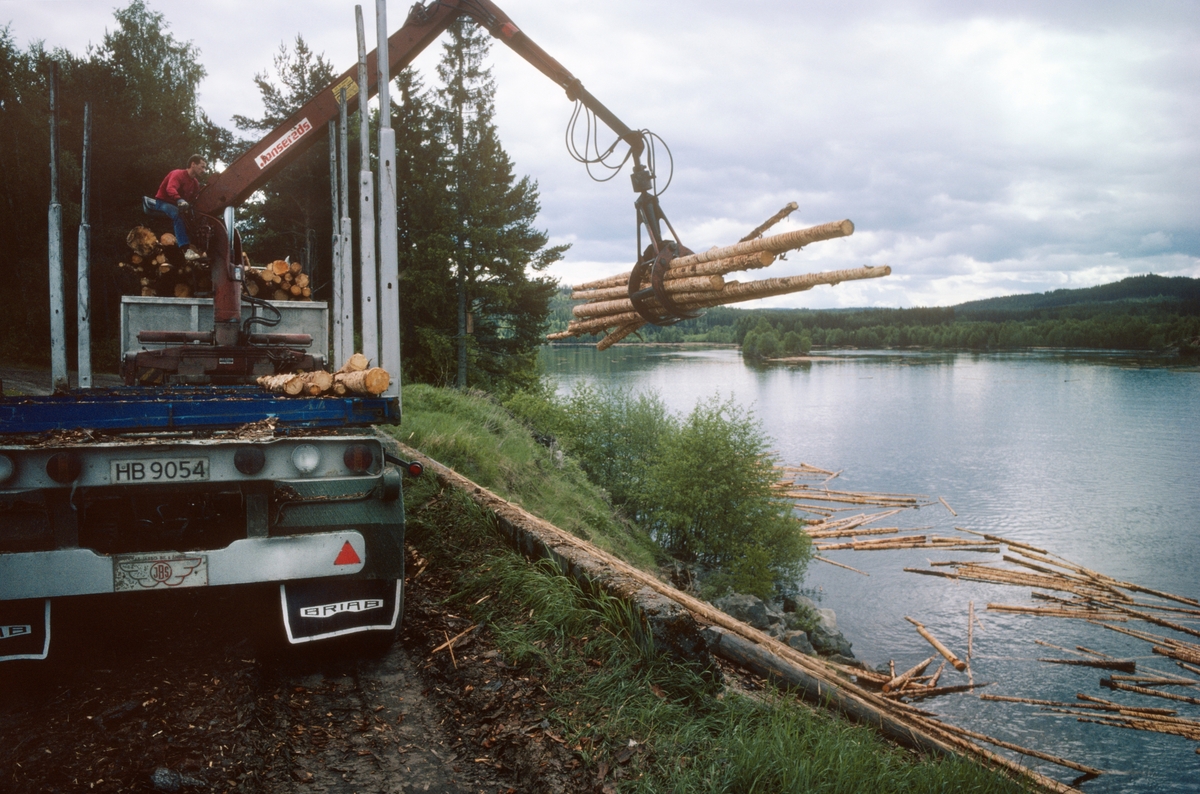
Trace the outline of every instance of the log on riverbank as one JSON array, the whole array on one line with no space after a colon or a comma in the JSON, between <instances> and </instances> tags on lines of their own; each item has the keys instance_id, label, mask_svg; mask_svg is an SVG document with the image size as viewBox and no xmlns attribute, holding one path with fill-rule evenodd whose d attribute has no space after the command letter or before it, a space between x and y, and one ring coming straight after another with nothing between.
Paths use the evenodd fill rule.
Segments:
<instances>
[{"instance_id":1,"label":"log on riverbank","mask_svg":"<svg viewBox=\"0 0 1200 794\"><path fill-rule=\"evenodd\" d=\"M554 559L564 573L578 580L585 589L598 587L631 604L651 630L658 648L694 658L709 652L745 667L751 671L795 689L808 700L875 727L904 746L936 754L966 754L1005 771L1041 789L1056 792L1075 792L1071 787L989 751L949 726L902 703L894 702L853 682L850 677L868 672L809 657L694 598L512 504L420 453L386 436L381 436L387 449L402 458L419 461L442 485L462 491L497 519L498 526L518 550L530 557ZM704 625L704 638L698 645L694 642L695 628Z\"/></svg>"}]
</instances>

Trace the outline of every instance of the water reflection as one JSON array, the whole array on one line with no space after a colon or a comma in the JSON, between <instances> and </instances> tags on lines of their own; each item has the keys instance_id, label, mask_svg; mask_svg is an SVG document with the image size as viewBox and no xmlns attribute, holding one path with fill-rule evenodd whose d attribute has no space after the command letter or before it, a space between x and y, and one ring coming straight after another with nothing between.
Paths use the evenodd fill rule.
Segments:
<instances>
[{"instance_id":1,"label":"water reflection","mask_svg":"<svg viewBox=\"0 0 1200 794\"><path fill-rule=\"evenodd\" d=\"M580 380L641 391L655 389L673 411L688 412L699 399L721 394L755 410L784 462L841 471L840 488L943 496L958 516L936 503L908 515L908 524L951 535L957 525L1037 545L1117 578L1195 598L1200 596L1195 570L1200 562L1200 376L1195 364L1116 352L1043 351L1027 353L963 354L908 351L835 351L784 364L747 366L737 350L629 347L603 353L582 347L548 349L541 360L560 391ZM909 614L954 648L966 648L968 603L973 602L983 626L973 636L974 680L995 682L983 692L1070 701L1080 692L1139 705L1176 704L1099 689L1099 670L1038 663L1037 658L1063 655L1035 644L1036 638L1069 648L1081 645L1123 658L1137 658L1139 670L1178 670L1145 643L1082 621L988 612L987 603L1029 604L1029 589L937 579L904 573L903 567L927 567L929 559L993 558L959 551L829 552L831 558L867 572L869 577L815 562L805 582L836 613L858 656L874 664L893 658L901 670L928 656L929 647L902 618ZM1124 772L1084 783L1084 791L1200 791L1200 756L1186 739L1089 724L1022 706L983 701L968 694L927 701L922 706L974 729L1104 769ZM1067 783L1073 775L1058 767L1035 763L1039 770ZM1200 720L1200 706L1178 704L1179 716Z\"/></svg>"}]
</instances>

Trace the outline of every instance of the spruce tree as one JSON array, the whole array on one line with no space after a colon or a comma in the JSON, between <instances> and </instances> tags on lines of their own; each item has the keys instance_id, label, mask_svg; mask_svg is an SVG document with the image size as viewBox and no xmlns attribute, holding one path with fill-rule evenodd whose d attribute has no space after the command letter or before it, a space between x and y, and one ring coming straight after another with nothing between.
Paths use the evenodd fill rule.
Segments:
<instances>
[{"instance_id":1,"label":"spruce tree","mask_svg":"<svg viewBox=\"0 0 1200 794\"><path fill-rule=\"evenodd\" d=\"M318 144L311 147L264 185L260 196L244 203L238 224L243 236L244 246L252 260L259 262L285 258L300 259L313 278L313 285L322 291L328 284L328 268L319 268L316 263L331 261L332 222L329 201L329 164L327 147ZM262 98L264 113L259 119L236 115L232 118L239 129L264 133L271 131L333 82L336 75L330 62L321 54L314 53L301 36L297 34L293 50L282 44L274 59L274 79L264 72L256 75L254 81ZM241 151L245 151L256 142L258 138L241 141Z\"/></svg>"},{"instance_id":2,"label":"spruce tree","mask_svg":"<svg viewBox=\"0 0 1200 794\"><path fill-rule=\"evenodd\" d=\"M397 210L400 286L403 379L442 385L454 383L455 364L456 306L454 291L448 287L455 280L452 265L454 228L451 220L453 207L448 189L447 149L434 126L432 104L417 72L410 67L401 71L394 81L398 90L393 94L392 125L396 134Z\"/></svg>"},{"instance_id":3,"label":"spruce tree","mask_svg":"<svg viewBox=\"0 0 1200 794\"><path fill-rule=\"evenodd\" d=\"M447 149L448 191L451 198L452 253L455 266L457 339L455 383L461 388L469 383L491 388L528 383L535 377L536 348L541 339L555 285L549 277L530 277L529 271L540 272L563 256L567 246L547 247L548 235L532 226L539 209L537 184L527 177L515 179L512 162L500 142L494 122L494 82L484 62L491 40L464 16L451 25L437 72L444 85L436 93L435 116L438 132Z\"/></svg>"}]
</instances>

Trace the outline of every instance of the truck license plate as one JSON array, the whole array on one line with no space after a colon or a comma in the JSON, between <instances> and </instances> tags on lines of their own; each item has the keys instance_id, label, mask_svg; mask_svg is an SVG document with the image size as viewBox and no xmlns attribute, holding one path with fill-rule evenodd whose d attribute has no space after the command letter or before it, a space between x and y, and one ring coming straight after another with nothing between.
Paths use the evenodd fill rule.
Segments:
<instances>
[{"instance_id":1,"label":"truck license plate","mask_svg":"<svg viewBox=\"0 0 1200 794\"><path fill-rule=\"evenodd\" d=\"M143 553L114 556L114 591L133 591L149 589L172 589L184 587L199 587L208 585L207 555L192 553Z\"/></svg>"},{"instance_id":2,"label":"truck license plate","mask_svg":"<svg viewBox=\"0 0 1200 794\"><path fill-rule=\"evenodd\" d=\"M138 483L204 481L209 480L209 458L191 458L169 459L154 458L152 459L137 459L115 460L110 462L110 482L114 484L123 483Z\"/></svg>"}]
</instances>

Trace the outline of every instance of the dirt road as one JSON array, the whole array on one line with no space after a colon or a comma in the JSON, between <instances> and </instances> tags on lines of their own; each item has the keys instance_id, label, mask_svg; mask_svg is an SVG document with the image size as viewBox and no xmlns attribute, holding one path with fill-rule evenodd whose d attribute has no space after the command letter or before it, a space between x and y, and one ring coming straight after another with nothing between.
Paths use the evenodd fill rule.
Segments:
<instances>
[{"instance_id":1,"label":"dirt road","mask_svg":"<svg viewBox=\"0 0 1200 794\"><path fill-rule=\"evenodd\" d=\"M404 636L385 653L356 648L356 654L324 654L287 649L272 640L277 592L270 587L247 593L222 589L78 599L56 607L53 646L57 659L52 663L7 662L0 665L0 786L4 792L335 792L339 794L600 791L601 785L545 720L553 706L537 680L505 664L482 628L454 644L455 654L429 652L470 624L440 608L438 576L427 571L408 598Z\"/></svg>"}]
</instances>

